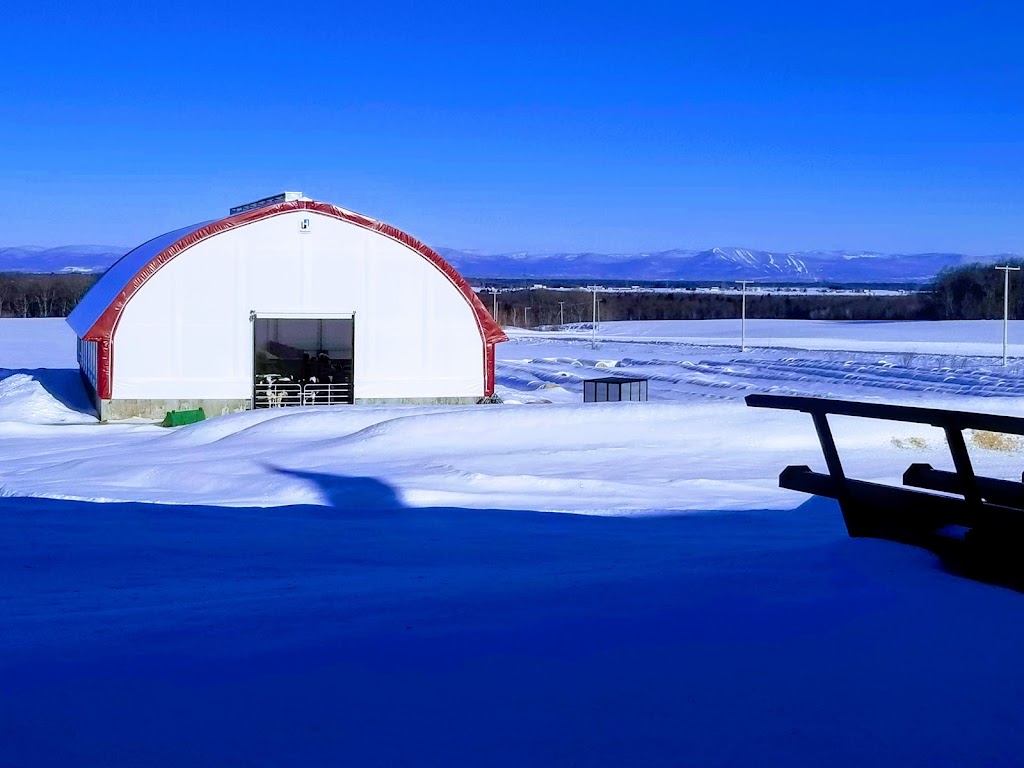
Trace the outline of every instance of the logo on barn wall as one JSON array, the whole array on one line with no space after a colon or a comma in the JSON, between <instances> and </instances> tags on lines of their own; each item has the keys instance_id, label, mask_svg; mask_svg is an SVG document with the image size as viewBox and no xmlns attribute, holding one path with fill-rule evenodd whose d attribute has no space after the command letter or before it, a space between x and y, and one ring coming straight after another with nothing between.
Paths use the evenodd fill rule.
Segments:
<instances>
[{"instance_id":1,"label":"logo on barn wall","mask_svg":"<svg viewBox=\"0 0 1024 768\"><path fill-rule=\"evenodd\" d=\"M311 220L309 217L300 219L299 224L299 233L311 232Z\"/></svg>"}]
</instances>

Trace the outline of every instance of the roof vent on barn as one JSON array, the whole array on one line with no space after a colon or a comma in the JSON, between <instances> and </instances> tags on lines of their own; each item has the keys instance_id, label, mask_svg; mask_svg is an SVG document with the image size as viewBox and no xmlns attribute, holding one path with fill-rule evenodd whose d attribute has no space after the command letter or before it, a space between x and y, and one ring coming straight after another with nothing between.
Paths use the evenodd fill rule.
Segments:
<instances>
[{"instance_id":1,"label":"roof vent on barn","mask_svg":"<svg viewBox=\"0 0 1024 768\"><path fill-rule=\"evenodd\" d=\"M235 206L229 209L229 215L234 215L248 211L279 203L289 202L301 200L306 201L311 199L303 196L302 192L294 191L286 191L281 193L254 201Z\"/></svg>"}]
</instances>

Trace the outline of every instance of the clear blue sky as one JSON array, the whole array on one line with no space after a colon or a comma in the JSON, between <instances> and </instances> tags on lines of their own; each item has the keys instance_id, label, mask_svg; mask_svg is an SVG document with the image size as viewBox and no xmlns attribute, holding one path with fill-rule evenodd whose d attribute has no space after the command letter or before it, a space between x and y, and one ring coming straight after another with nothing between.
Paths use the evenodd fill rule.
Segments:
<instances>
[{"instance_id":1,"label":"clear blue sky","mask_svg":"<svg viewBox=\"0 0 1024 768\"><path fill-rule=\"evenodd\" d=\"M103 3L7 3L0 15L0 245L88 243L132 245L172 228L224 214L228 206L289 188L384 219L437 246L506 250L629 250L736 245L767 249L860 248L897 252L953 250L976 255L1024 249L1024 10L1019 2L925 3L910 2L492 3Z\"/></svg>"}]
</instances>

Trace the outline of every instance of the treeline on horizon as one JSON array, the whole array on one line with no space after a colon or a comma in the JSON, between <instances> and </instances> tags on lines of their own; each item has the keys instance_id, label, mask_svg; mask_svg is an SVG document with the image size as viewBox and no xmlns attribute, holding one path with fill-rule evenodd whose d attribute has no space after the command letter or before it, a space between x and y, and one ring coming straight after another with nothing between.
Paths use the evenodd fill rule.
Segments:
<instances>
[{"instance_id":1,"label":"treeline on horizon","mask_svg":"<svg viewBox=\"0 0 1024 768\"><path fill-rule=\"evenodd\" d=\"M1004 275L990 265L971 265L943 271L924 292L885 296L859 295L833 295L814 293L750 294L746 297L748 318L832 320L965 320L1002 318ZM740 296L690 292L654 293L643 290L598 294L600 320L688 320L738 318L740 314ZM44 274L0 273L0 317L42 318L67 316L100 276L88 274ZM500 324L532 327L559 325L563 316L565 324L588 322L592 319L593 295L586 290L560 291L539 288L501 292L497 296L497 319ZM1024 272L1011 272L1009 300L1010 318L1024 318ZM478 295L489 310L494 306L492 294L483 291ZM1009 266L1022 266L1021 262L1011 262Z\"/></svg>"},{"instance_id":2,"label":"treeline on horizon","mask_svg":"<svg viewBox=\"0 0 1024 768\"><path fill-rule=\"evenodd\" d=\"M879 320L888 321L1002 319L1004 274L989 265L976 264L945 270L919 292L900 295L832 295L816 293L747 294L747 318L830 320ZM734 294L698 293L687 292L655 293L640 291L598 293L599 320L691 320L739 318L741 310L741 296ZM530 327L559 325L564 317L564 323L589 323L593 316L593 295L586 290L558 291L543 289L524 289L497 294L497 319L500 324ZM1024 275L1023 271L1010 276L1009 313L1011 318L1024 318ZM487 308L494 310L494 296L482 290L479 295ZM1009 266L1023 266L1017 262L1010 262Z\"/></svg>"},{"instance_id":3,"label":"treeline on horizon","mask_svg":"<svg viewBox=\"0 0 1024 768\"><path fill-rule=\"evenodd\" d=\"M0 273L0 317L41 318L67 316L100 276L95 274L46 274Z\"/></svg>"}]
</instances>

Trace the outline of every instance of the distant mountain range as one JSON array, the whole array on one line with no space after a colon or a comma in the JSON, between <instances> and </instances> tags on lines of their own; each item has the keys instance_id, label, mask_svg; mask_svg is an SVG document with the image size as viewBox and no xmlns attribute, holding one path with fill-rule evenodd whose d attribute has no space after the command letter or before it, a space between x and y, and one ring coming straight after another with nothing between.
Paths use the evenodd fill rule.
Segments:
<instances>
[{"instance_id":1,"label":"distant mountain range","mask_svg":"<svg viewBox=\"0 0 1024 768\"><path fill-rule=\"evenodd\" d=\"M632 254L568 253L511 253L492 255L467 250L440 249L440 253L464 275L482 279L585 279L713 281L730 280L752 280L768 282L827 282L858 283L929 282L941 269L975 263L994 263L1022 259L1020 255L1008 254L974 257L952 253L888 254L864 251L828 251L772 252L730 247L717 247L707 250L674 250Z\"/></svg>"},{"instance_id":2,"label":"distant mountain range","mask_svg":"<svg viewBox=\"0 0 1024 768\"><path fill-rule=\"evenodd\" d=\"M0 247L0 272L43 273L102 273L130 249L116 246L86 245L69 245L51 248L31 246Z\"/></svg>"},{"instance_id":3,"label":"distant mountain range","mask_svg":"<svg viewBox=\"0 0 1024 768\"><path fill-rule=\"evenodd\" d=\"M754 280L784 282L829 282L852 283L928 282L942 269L973 263L993 263L1022 259L1020 255L1008 254L974 257L952 253L886 254L863 251L834 251L772 252L729 247L717 247L707 250L670 250L657 252L625 254L577 253L512 253L488 254L477 251L442 248L438 251L465 277L480 279L691 281ZM101 273L130 249L114 246L88 245L70 245L53 248L28 246L0 247L0 272L45 273Z\"/></svg>"}]
</instances>

